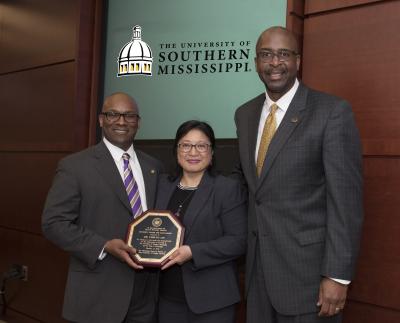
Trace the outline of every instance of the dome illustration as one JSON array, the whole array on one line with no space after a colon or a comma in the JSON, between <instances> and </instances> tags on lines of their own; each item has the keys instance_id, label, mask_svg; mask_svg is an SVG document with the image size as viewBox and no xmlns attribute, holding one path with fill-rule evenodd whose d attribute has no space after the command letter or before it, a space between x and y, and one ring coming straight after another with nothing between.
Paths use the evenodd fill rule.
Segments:
<instances>
[{"instance_id":1,"label":"dome illustration","mask_svg":"<svg viewBox=\"0 0 400 323\"><path fill-rule=\"evenodd\" d=\"M152 75L152 66L153 58L151 48L145 42L141 40L141 33L142 29L139 25L133 26L133 35L132 40L128 43L124 45L120 52L118 59L118 76L133 75L137 74L148 75Z\"/></svg>"}]
</instances>

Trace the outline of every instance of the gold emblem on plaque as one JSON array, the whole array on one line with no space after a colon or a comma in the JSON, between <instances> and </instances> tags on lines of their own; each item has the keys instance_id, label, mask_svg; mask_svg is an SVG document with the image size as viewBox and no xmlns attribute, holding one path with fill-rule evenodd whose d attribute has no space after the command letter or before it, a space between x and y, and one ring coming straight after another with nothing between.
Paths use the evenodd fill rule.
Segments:
<instances>
[{"instance_id":1,"label":"gold emblem on plaque","mask_svg":"<svg viewBox=\"0 0 400 323\"><path fill-rule=\"evenodd\" d=\"M154 227L158 227L161 226L162 222L161 218L156 218L152 220L152 224Z\"/></svg>"}]
</instances>

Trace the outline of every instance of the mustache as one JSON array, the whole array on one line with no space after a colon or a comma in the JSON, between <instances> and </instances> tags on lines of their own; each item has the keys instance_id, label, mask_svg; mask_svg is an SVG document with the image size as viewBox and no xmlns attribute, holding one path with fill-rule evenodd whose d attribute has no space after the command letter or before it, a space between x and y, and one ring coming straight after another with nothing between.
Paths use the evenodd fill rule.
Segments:
<instances>
[{"instance_id":1,"label":"mustache","mask_svg":"<svg viewBox=\"0 0 400 323\"><path fill-rule=\"evenodd\" d=\"M277 73L281 74L287 72L287 69L283 67L266 67L264 70L265 73L269 74L273 74Z\"/></svg>"},{"instance_id":2,"label":"mustache","mask_svg":"<svg viewBox=\"0 0 400 323\"><path fill-rule=\"evenodd\" d=\"M129 127L125 126L118 126L111 128L114 130L125 130L123 131L128 130L129 130Z\"/></svg>"}]
</instances>

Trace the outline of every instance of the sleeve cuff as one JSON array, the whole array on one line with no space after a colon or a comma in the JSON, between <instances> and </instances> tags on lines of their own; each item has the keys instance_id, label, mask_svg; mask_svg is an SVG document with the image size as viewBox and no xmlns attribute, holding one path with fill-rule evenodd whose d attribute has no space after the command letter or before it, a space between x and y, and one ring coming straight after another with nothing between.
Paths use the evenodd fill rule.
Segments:
<instances>
[{"instance_id":1,"label":"sleeve cuff","mask_svg":"<svg viewBox=\"0 0 400 323\"><path fill-rule=\"evenodd\" d=\"M102 261L100 260L102 260L107 256L107 252L104 251L104 247L105 248L104 246L101 252L98 257L98 260Z\"/></svg>"},{"instance_id":2,"label":"sleeve cuff","mask_svg":"<svg viewBox=\"0 0 400 323\"><path fill-rule=\"evenodd\" d=\"M340 279L328 277L330 279L341 284L345 285L349 285L351 281Z\"/></svg>"}]
</instances>

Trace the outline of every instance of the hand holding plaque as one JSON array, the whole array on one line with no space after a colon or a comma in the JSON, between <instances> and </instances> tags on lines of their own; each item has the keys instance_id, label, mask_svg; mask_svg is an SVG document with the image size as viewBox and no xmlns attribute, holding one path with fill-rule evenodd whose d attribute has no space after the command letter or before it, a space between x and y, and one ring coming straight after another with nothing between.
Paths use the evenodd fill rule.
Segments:
<instances>
[{"instance_id":1,"label":"hand holding plaque","mask_svg":"<svg viewBox=\"0 0 400 323\"><path fill-rule=\"evenodd\" d=\"M170 255L178 249L182 245L184 232L184 228L177 217L173 215L170 211L160 210L148 210L140 216L133 220L128 227L127 240L127 244L136 249L136 253L133 257L138 264L148 267L162 267Z\"/></svg>"},{"instance_id":2,"label":"hand holding plaque","mask_svg":"<svg viewBox=\"0 0 400 323\"><path fill-rule=\"evenodd\" d=\"M168 256L168 262L167 262L161 267L162 271L176 264L181 265L192 259L192 252L190 246L186 245L183 245L177 249L169 258Z\"/></svg>"}]
</instances>

